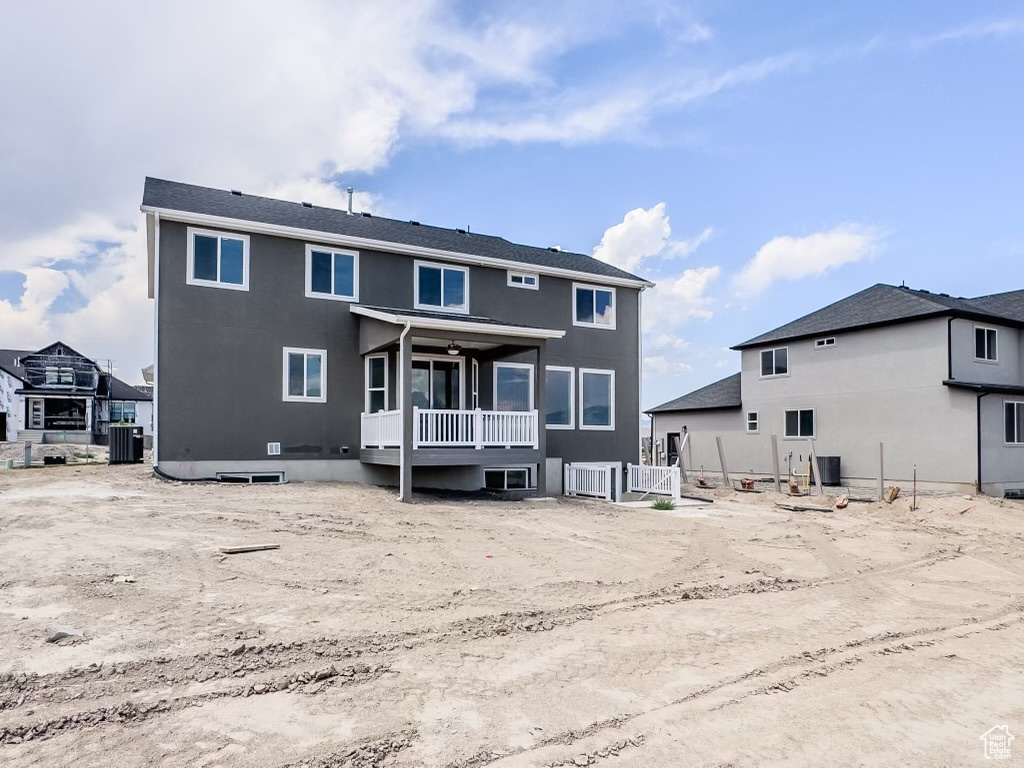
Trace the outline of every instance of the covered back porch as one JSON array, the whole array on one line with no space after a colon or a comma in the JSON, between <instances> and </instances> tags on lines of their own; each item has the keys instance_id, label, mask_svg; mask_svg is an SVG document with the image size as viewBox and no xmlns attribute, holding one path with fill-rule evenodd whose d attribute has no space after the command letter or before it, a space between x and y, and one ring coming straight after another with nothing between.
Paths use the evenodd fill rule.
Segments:
<instances>
[{"instance_id":1,"label":"covered back porch","mask_svg":"<svg viewBox=\"0 0 1024 768\"><path fill-rule=\"evenodd\" d=\"M361 420L360 459L366 463L400 466L401 497L407 501L412 487L414 466L531 466L537 489L545 488L545 428L540 416L545 402L546 341L563 336L565 331L499 323L486 318L356 305L350 311L360 316L360 351L365 361L365 400Z\"/></svg>"}]
</instances>

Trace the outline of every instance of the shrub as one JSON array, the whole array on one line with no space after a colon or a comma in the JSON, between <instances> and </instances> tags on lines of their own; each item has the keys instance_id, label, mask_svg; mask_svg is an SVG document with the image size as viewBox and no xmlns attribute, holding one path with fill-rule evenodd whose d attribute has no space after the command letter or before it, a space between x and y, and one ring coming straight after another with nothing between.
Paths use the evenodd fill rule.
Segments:
<instances>
[{"instance_id":1,"label":"shrub","mask_svg":"<svg viewBox=\"0 0 1024 768\"><path fill-rule=\"evenodd\" d=\"M675 509L675 502L671 499L664 498L662 499L658 499L652 504L652 508L658 510L671 510Z\"/></svg>"}]
</instances>

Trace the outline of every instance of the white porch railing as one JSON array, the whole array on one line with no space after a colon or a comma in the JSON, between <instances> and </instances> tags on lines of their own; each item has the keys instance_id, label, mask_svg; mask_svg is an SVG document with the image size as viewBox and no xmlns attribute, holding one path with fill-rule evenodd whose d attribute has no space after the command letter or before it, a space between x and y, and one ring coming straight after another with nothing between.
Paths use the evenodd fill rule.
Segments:
<instances>
[{"instance_id":1,"label":"white porch railing","mask_svg":"<svg viewBox=\"0 0 1024 768\"><path fill-rule=\"evenodd\" d=\"M504 411L422 409L413 407L412 447L467 447L479 449L490 447L523 447L538 448L539 411L514 412ZM402 415L399 410L361 415L361 443L363 448L392 448L401 446Z\"/></svg>"},{"instance_id":2,"label":"white porch railing","mask_svg":"<svg viewBox=\"0 0 1024 768\"><path fill-rule=\"evenodd\" d=\"M680 498L680 468L676 466L648 466L627 464L627 488L629 492L649 493L670 495L674 499Z\"/></svg>"},{"instance_id":3,"label":"white porch railing","mask_svg":"<svg viewBox=\"0 0 1024 768\"><path fill-rule=\"evenodd\" d=\"M611 500L614 496L614 474L616 470L614 465L577 464L567 463L564 467L564 494L571 496L588 496Z\"/></svg>"},{"instance_id":4,"label":"white porch railing","mask_svg":"<svg viewBox=\"0 0 1024 768\"><path fill-rule=\"evenodd\" d=\"M376 413L361 413L361 444L363 448L381 448L400 447L401 443L402 424L401 411L396 410L392 411L380 411Z\"/></svg>"}]
</instances>

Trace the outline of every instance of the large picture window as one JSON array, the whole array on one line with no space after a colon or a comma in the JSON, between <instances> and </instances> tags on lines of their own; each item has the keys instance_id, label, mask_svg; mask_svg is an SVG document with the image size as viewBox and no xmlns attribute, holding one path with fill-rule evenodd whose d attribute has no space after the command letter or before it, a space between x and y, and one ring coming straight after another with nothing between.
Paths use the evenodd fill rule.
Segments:
<instances>
[{"instance_id":1,"label":"large picture window","mask_svg":"<svg viewBox=\"0 0 1024 768\"><path fill-rule=\"evenodd\" d=\"M322 298L345 301L358 301L358 253L353 251L325 249L310 245L306 245L306 296L312 298Z\"/></svg>"},{"instance_id":2,"label":"large picture window","mask_svg":"<svg viewBox=\"0 0 1024 768\"><path fill-rule=\"evenodd\" d=\"M1004 405L1005 429L1005 443L1015 445L1024 445L1024 402L1018 401L1006 401Z\"/></svg>"},{"instance_id":3,"label":"large picture window","mask_svg":"<svg viewBox=\"0 0 1024 768\"><path fill-rule=\"evenodd\" d=\"M614 370L580 369L580 378L580 429L603 430L614 430L614 411L615 403L614 380Z\"/></svg>"},{"instance_id":4,"label":"large picture window","mask_svg":"<svg viewBox=\"0 0 1024 768\"><path fill-rule=\"evenodd\" d=\"M283 400L291 402L326 402L327 368L327 355L326 350L291 348L284 348L284 365Z\"/></svg>"},{"instance_id":5,"label":"large picture window","mask_svg":"<svg viewBox=\"0 0 1024 768\"><path fill-rule=\"evenodd\" d=\"M533 410L533 365L518 363L495 363L494 404L495 410L504 411L528 411Z\"/></svg>"},{"instance_id":6,"label":"large picture window","mask_svg":"<svg viewBox=\"0 0 1024 768\"><path fill-rule=\"evenodd\" d=\"M574 369L570 367L549 366L546 370L546 407L545 424L548 429L572 429L574 425Z\"/></svg>"},{"instance_id":7,"label":"large picture window","mask_svg":"<svg viewBox=\"0 0 1024 768\"><path fill-rule=\"evenodd\" d=\"M814 409L802 409L798 410L785 410L785 429L784 434L786 438L811 438L815 437L815 414Z\"/></svg>"},{"instance_id":8,"label":"large picture window","mask_svg":"<svg viewBox=\"0 0 1024 768\"><path fill-rule=\"evenodd\" d=\"M421 262L415 262L415 309L435 309L461 313L468 313L469 272L467 268Z\"/></svg>"},{"instance_id":9,"label":"large picture window","mask_svg":"<svg viewBox=\"0 0 1024 768\"><path fill-rule=\"evenodd\" d=\"M573 323L577 326L614 329L616 324L615 313L615 289L581 284L573 284L574 296Z\"/></svg>"},{"instance_id":10,"label":"large picture window","mask_svg":"<svg viewBox=\"0 0 1024 768\"><path fill-rule=\"evenodd\" d=\"M187 250L187 284L217 287L235 290L248 290L249 254L249 240L248 236L189 228Z\"/></svg>"},{"instance_id":11,"label":"large picture window","mask_svg":"<svg viewBox=\"0 0 1024 768\"><path fill-rule=\"evenodd\" d=\"M788 375L788 348L783 347L775 349L763 350L760 355L761 365L761 377L767 377Z\"/></svg>"}]
</instances>

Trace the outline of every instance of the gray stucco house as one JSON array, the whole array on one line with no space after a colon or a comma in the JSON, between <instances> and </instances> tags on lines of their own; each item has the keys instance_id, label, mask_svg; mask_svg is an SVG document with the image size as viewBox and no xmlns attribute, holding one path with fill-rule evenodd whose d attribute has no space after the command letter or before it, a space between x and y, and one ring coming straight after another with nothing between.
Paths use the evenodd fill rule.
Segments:
<instances>
[{"instance_id":1,"label":"gray stucco house","mask_svg":"<svg viewBox=\"0 0 1024 768\"><path fill-rule=\"evenodd\" d=\"M149 291L156 304L155 433L154 465L175 478L324 479L398 485L405 499L413 487L537 489L541 493L558 491L562 462L636 462L639 456L640 294L649 282L585 255L519 245L492 236L148 178L142 205L148 224Z\"/></svg>"},{"instance_id":2,"label":"gray stucco house","mask_svg":"<svg viewBox=\"0 0 1024 768\"><path fill-rule=\"evenodd\" d=\"M714 437L721 435L729 471L761 475L772 474L770 435L778 435L782 473L808 462L807 438L813 439L816 455L839 455L843 485L870 485L876 482L880 441L884 446L886 481L908 486L917 465L919 484L939 489L975 490L997 495L1024 488L1024 290L967 299L880 283L831 305L733 347L741 352L741 372L651 409L657 463L674 463L683 434L689 434L683 460L685 467L717 471L720 465Z\"/></svg>"}]
</instances>

